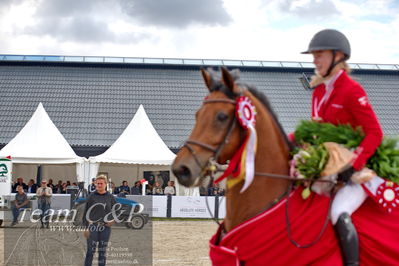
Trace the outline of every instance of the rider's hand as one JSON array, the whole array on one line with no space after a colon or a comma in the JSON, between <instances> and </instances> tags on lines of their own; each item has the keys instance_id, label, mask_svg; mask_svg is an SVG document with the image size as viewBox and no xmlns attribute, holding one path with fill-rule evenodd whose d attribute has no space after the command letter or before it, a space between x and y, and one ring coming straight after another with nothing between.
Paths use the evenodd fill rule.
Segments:
<instances>
[{"instance_id":1,"label":"rider's hand","mask_svg":"<svg viewBox=\"0 0 399 266\"><path fill-rule=\"evenodd\" d=\"M341 181L343 181L341 182L347 183L355 172L357 171L355 170L352 166L344 170L338 174L338 179L336 180Z\"/></svg>"}]
</instances>

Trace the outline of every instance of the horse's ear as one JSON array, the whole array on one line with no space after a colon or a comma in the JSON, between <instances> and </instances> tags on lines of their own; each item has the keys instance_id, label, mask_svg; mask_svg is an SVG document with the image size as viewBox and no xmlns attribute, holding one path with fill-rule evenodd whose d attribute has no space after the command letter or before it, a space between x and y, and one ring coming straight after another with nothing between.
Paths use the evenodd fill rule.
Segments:
<instances>
[{"instance_id":1,"label":"horse's ear","mask_svg":"<svg viewBox=\"0 0 399 266\"><path fill-rule=\"evenodd\" d=\"M222 76L222 80L228 89L230 89L233 93L238 94L240 93L240 91L239 87L235 85L235 80L236 80L239 73L237 70L233 70L232 72L229 72L227 68L223 67L221 67Z\"/></svg>"},{"instance_id":2,"label":"horse's ear","mask_svg":"<svg viewBox=\"0 0 399 266\"><path fill-rule=\"evenodd\" d=\"M201 68L201 73L204 81L207 87L210 92L212 91L213 81L213 79L211 75L208 71L203 68Z\"/></svg>"}]
</instances>

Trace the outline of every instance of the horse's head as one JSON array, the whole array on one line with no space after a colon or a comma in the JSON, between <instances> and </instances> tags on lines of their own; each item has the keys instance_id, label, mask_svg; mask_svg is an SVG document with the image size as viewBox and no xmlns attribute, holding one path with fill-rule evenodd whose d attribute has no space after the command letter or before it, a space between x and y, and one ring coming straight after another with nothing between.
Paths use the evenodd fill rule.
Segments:
<instances>
[{"instance_id":1,"label":"horse's head","mask_svg":"<svg viewBox=\"0 0 399 266\"><path fill-rule=\"evenodd\" d=\"M204 100L203 104L196 114L196 123L189 138L177 155L172 165L172 170L174 174L178 179L179 183L185 186L199 185L200 179L208 169L210 162L215 159L218 163L225 164L239 147L242 136L241 129L237 125L235 114L236 103L235 98L242 93L242 89L236 84L235 80L239 74L235 71L231 72L224 68L221 68L221 78L216 78L214 71L201 70L204 81L210 93Z\"/></svg>"}]
</instances>

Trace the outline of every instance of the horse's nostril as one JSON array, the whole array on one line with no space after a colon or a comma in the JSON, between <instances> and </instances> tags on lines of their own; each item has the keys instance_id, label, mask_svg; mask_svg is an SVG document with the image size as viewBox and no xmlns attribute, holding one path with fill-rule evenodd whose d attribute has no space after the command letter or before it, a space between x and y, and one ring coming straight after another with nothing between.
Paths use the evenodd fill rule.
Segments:
<instances>
[{"instance_id":1,"label":"horse's nostril","mask_svg":"<svg viewBox=\"0 0 399 266\"><path fill-rule=\"evenodd\" d=\"M191 179L191 172L189 168L187 166L183 165L181 166L173 169L174 176L175 175L178 179L180 184L184 185L185 186L190 186L192 182Z\"/></svg>"}]
</instances>

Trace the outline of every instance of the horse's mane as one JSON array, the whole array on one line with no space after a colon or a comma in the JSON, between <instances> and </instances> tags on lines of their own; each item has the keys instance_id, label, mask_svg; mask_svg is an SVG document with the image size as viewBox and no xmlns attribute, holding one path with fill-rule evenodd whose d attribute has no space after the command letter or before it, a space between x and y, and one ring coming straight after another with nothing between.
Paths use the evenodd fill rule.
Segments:
<instances>
[{"instance_id":1,"label":"horse's mane","mask_svg":"<svg viewBox=\"0 0 399 266\"><path fill-rule=\"evenodd\" d=\"M258 90L255 86L240 82L235 83L240 87L247 90L262 103L271 115L274 120L290 151L292 151L294 147L292 143L289 140L281 124L278 119L276 114L272 108L270 103L268 99L264 93ZM211 91L220 91L224 93L228 98L234 99L239 95L237 95L225 86L223 82L222 83L219 78L217 79L213 79L213 83L212 86ZM239 70L234 70L229 73L233 76L234 80L239 80ZM217 72L213 71L212 69L208 69L212 76L217 76Z\"/></svg>"},{"instance_id":2,"label":"horse's mane","mask_svg":"<svg viewBox=\"0 0 399 266\"><path fill-rule=\"evenodd\" d=\"M260 91L254 86L243 83L239 83L238 85L242 86L247 88L249 92L261 102L265 107L271 115L277 126L286 143L289 148L290 151L292 151L294 147L292 143L289 140L281 124L278 119L278 118L271 105L268 99L264 93Z\"/></svg>"}]
</instances>

